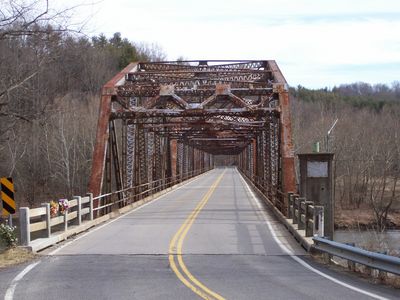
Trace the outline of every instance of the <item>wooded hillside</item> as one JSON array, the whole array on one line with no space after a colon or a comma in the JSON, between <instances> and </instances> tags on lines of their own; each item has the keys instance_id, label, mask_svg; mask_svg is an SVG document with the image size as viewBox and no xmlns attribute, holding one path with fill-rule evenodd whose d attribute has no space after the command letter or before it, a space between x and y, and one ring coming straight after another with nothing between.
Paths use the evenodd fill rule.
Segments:
<instances>
[{"instance_id":1,"label":"wooded hillside","mask_svg":"<svg viewBox=\"0 0 400 300\"><path fill-rule=\"evenodd\" d=\"M326 140L327 133L334 122L338 118L337 126L332 131L329 143L329 150L335 153L335 195L337 214L340 215L341 210L357 210L362 208L370 212L374 217L375 226L380 230L389 225L388 213L400 209L400 90L400 82L395 82L391 86L380 84L372 86L365 83L346 84L332 89L311 90L301 87L291 89L293 109L295 152L299 153L312 151L312 144L319 141L321 145L321 151L327 151Z\"/></svg>"},{"instance_id":2,"label":"wooded hillside","mask_svg":"<svg viewBox=\"0 0 400 300\"><path fill-rule=\"evenodd\" d=\"M165 59L165 55L157 45L136 44L115 33L111 38L101 35L90 38L69 27L65 12L52 12L44 5L46 1L0 1L0 176L12 176L15 180L17 201L22 205L32 205L53 199L86 193L98 113L99 92L103 84L122 68L132 61L152 61Z\"/></svg>"}]
</instances>

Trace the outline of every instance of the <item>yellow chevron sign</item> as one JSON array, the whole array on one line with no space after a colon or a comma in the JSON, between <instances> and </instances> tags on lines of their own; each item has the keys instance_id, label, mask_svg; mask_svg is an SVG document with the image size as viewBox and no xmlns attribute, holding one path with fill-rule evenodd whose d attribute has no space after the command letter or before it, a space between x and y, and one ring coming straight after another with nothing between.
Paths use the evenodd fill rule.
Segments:
<instances>
[{"instance_id":1,"label":"yellow chevron sign","mask_svg":"<svg viewBox=\"0 0 400 300\"><path fill-rule=\"evenodd\" d=\"M14 186L12 178L3 177L0 179L1 189L1 194L3 210L3 216L7 216L10 214L14 214L16 211L16 205L14 197Z\"/></svg>"}]
</instances>

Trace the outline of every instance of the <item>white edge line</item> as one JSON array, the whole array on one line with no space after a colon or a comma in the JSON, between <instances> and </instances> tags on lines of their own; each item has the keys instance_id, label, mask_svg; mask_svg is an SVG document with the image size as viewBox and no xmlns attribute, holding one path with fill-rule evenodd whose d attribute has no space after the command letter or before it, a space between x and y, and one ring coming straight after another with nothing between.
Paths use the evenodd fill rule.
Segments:
<instances>
[{"instance_id":1,"label":"white edge line","mask_svg":"<svg viewBox=\"0 0 400 300\"><path fill-rule=\"evenodd\" d=\"M4 300L12 300L14 295L15 289L18 283L24 276L41 262L42 261L38 261L36 262L31 264L26 267L14 278L9 286L6 291L4 298Z\"/></svg>"},{"instance_id":2,"label":"white edge line","mask_svg":"<svg viewBox=\"0 0 400 300\"><path fill-rule=\"evenodd\" d=\"M286 253L294 260L300 264L304 267L317 274L331 281L350 289L373 298L383 300L388 300L388 298L383 297L373 293L369 292L346 283L333 277L322 272L316 269L297 256L282 243L277 236L276 233L271 224L268 220L266 214L263 209L262 209L263 215L266 223L275 241L282 250ZM250 188L243 176L238 172L248 191L259 208L264 208L263 207L259 200Z\"/></svg>"},{"instance_id":3,"label":"white edge line","mask_svg":"<svg viewBox=\"0 0 400 300\"><path fill-rule=\"evenodd\" d=\"M82 238L122 218L142 208L159 200L170 193L178 190L189 184L194 182L201 178L200 176L178 187L173 189L158 197L120 216L100 226L98 226L84 234L54 250L48 254L50 257L65 247ZM38 261L29 265L25 268L12 280L5 293L4 300L13 300L15 290L18 283L23 277L42 261Z\"/></svg>"}]
</instances>

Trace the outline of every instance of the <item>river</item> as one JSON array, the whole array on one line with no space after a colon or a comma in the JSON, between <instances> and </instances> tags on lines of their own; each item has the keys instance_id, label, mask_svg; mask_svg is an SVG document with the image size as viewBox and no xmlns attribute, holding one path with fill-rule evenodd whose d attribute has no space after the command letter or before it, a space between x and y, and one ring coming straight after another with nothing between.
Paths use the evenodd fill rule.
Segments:
<instances>
[{"instance_id":1,"label":"river","mask_svg":"<svg viewBox=\"0 0 400 300\"><path fill-rule=\"evenodd\" d=\"M346 243L355 243L356 246L364 249L382 252L385 251L390 254L395 255L400 255L400 230L389 230L382 233L378 233L374 231L363 231L341 230L336 230L334 234L334 240L339 242Z\"/></svg>"}]
</instances>

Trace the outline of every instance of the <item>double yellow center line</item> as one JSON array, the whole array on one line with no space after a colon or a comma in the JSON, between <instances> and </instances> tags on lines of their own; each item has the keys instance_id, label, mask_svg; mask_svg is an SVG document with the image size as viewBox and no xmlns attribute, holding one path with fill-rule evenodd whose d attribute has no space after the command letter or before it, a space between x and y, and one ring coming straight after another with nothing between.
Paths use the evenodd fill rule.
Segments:
<instances>
[{"instance_id":1,"label":"double yellow center line","mask_svg":"<svg viewBox=\"0 0 400 300\"><path fill-rule=\"evenodd\" d=\"M183 260L182 253L183 242L188 232L198 215L206 204L221 180L225 172L225 170L216 180L208 191L196 207L181 226L174 236L169 245L169 261L171 268L182 283L203 299L212 299L225 300L222 296L214 292L208 288L192 275L186 266Z\"/></svg>"}]
</instances>

